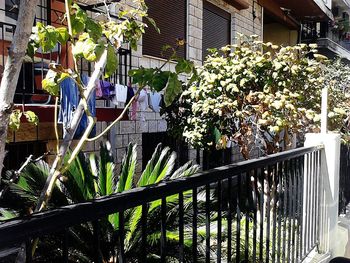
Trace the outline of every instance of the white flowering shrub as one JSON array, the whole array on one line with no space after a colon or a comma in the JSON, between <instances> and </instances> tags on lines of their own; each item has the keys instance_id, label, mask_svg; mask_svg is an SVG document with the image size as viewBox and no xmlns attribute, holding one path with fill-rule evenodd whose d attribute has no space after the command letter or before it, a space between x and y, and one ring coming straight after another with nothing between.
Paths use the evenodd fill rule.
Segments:
<instances>
[{"instance_id":1,"label":"white flowering shrub","mask_svg":"<svg viewBox=\"0 0 350 263\"><path fill-rule=\"evenodd\" d=\"M281 145L290 146L292 134L319 131L321 94L322 87L330 81L325 79L325 69L327 65L327 58L317 53L317 46L302 44L295 46L284 47L258 41L255 36L249 37L239 36L238 44L224 47L219 51L215 50L207 57L203 65L197 69L196 75L192 77L192 82L185 89L178 103L176 112L168 112L167 116L169 127L177 130L177 134L181 133L191 145L203 148L209 147L215 144L218 149L226 147L229 141L237 142L244 157L248 159L251 149L257 145L261 145L266 154L280 151ZM346 113L345 109L334 108L333 115L343 118Z\"/></svg>"}]
</instances>

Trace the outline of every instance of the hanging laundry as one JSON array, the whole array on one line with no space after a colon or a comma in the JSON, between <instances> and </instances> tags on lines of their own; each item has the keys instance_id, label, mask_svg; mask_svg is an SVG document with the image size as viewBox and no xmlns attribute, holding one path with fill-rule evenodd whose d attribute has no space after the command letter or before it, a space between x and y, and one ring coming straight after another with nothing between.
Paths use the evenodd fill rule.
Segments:
<instances>
[{"instance_id":1,"label":"hanging laundry","mask_svg":"<svg viewBox=\"0 0 350 263\"><path fill-rule=\"evenodd\" d=\"M166 108L164 100L164 96L165 95L161 94L161 99L159 104L160 108L160 109L164 110Z\"/></svg>"},{"instance_id":2,"label":"hanging laundry","mask_svg":"<svg viewBox=\"0 0 350 263\"><path fill-rule=\"evenodd\" d=\"M61 90L60 95L60 110L58 119L58 123L63 123L63 132L65 136L67 130L70 126L72 118L73 120L73 115L79 103L80 99L78 88L75 83L73 79L68 78L61 82L60 87ZM84 113L74 136L74 140L80 138L87 128L88 122L86 114ZM89 111L94 118L96 115L96 111L95 102L96 98L94 92L90 98L88 102ZM82 75L82 80L84 85L87 85L89 79L86 75ZM95 136L96 132L95 126L89 136Z\"/></svg>"},{"instance_id":3,"label":"hanging laundry","mask_svg":"<svg viewBox=\"0 0 350 263\"><path fill-rule=\"evenodd\" d=\"M143 111L147 110L148 106L149 108L148 102L148 98L147 91L144 89L143 88L140 92L138 99L138 100L140 106L140 110Z\"/></svg>"},{"instance_id":4,"label":"hanging laundry","mask_svg":"<svg viewBox=\"0 0 350 263\"><path fill-rule=\"evenodd\" d=\"M138 103L139 95L137 95L133 103L132 102L131 110L130 119L132 120L136 120L137 116L137 113L139 102ZM135 87L133 88L132 89L134 94L136 94L137 90L137 88Z\"/></svg>"},{"instance_id":5,"label":"hanging laundry","mask_svg":"<svg viewBox=\"0 0 350 263\"><path fill-rule=\"evenodd\" d=\"M133 98L135 94L134 89L130 86L128 86L127 91L127 96L125 104L126 102L126 104L130 102L129 101Z\"/></svg>"},{"instance_id":6,"label":"hanging laundry","mask_svg":"<svg viewBox=\"0 0 350 263\"><path fill-rule=\"evenodd\" d=\"M158 92L152 92L148 94L148 102L149 106L154 112L158 113L160 112L160 108L161 96Z\"/></svg>"},{"instance_id":7,"label":"hanging laundry","mask_svg":"<svg viewBox=\"0 0 350 263\"><path fill-rule=\"evenodd\" d=\"M111 86L113 86L110 82L102 80L100 80L100 84L99 82L101 89L102 93L102 97L106 99L109 99L111 95L111 90L114 90L114 87Z\"/></svg>"},{"instance_id":8,"label":"hanging laundry","mask_svg":"<svg viewBox=\"0 0 350 263\"><path fill-rule=\"evenodd\" d=\"M100 81L99 80L96 84L96 90L95 88L96 97L98 98L102 98L103 96L101 85Z\"/></svg>"},{"instance_id":9,"label":"hanging laundry","mask_svg":"<svg viewBox=\"0 0 350 263\"><path fill-rule=\"evenodd\" d=\"M140 108L141 113L140 114L140 119L143 121L145 121L144 111L146 111L149 105L148 104L148 98L147 91L144 89L142 89L139 95L138 100L138 101Z\"/></svg>"},{"instance_id":10,"label":"hanging laundry","mask_svg":"<svg viewBox=\"0 0 350 263\"><path fill-rule=\"evenodd\" d=\"M116 95L115 93L116 101L118 102L125 103L127 99L127 93L128 89L127 86L121 85L122 84L117 84L115 85L115 89Z\"/></svg>"}]
</instances>

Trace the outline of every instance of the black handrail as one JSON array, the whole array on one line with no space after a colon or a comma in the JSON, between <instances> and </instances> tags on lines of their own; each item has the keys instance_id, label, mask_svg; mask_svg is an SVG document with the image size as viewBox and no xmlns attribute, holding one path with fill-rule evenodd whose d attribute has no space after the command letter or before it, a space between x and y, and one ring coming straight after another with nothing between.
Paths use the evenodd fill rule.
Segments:
<instances>
[{"instance_id":1,"label":"black handrail","mask_svg":"<svg viewBox=\"0 0 350 263\"><path fill-rule=\"evenodd\" d=\"M0 224L0 247L2 247L21 242L32 236L38 236L55 232L60 229L63 229L84 222L97 220L102 217L113 213L125 211L127 209L139 206L152 201L158 200L171 195L176 194L230 178L234 184L237 184L238 175L259 168L275 164L278 162L286 161L316 152L323 148L323 145L317 146L300 148L275 154L257 159L244 161L239 163L225 166L202 172L190 177L177 179L163 182L145 187L133 189L122 193L115 194L90 201L82 203L70 205L43 212L33 214L29 216L17 219L13 219Z\"/></svg>"}]
</instances>

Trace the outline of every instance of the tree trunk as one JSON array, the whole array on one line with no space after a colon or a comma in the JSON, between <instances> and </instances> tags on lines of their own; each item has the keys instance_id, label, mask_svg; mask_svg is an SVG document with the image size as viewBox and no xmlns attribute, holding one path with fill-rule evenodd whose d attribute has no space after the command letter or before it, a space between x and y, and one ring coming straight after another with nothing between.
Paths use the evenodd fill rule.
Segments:
<instances>
[{"instance_id":1,"label":"tree trunk","mask_svg":"<svg viewBox=\"0 0 350 263\"><path fill-rule=\"evenodd\" d=\"M34 20L36 7L38 0L21 0L15 33L9 50L7 59L4 70L0 88L0 181L1 179L1 174L3 167L3 163L6 152L5 151L5 147L7 136L7 131L9 122L9 118L13 107L13 100L22 64L26 51Z\"/></svg>"}]
</instances>

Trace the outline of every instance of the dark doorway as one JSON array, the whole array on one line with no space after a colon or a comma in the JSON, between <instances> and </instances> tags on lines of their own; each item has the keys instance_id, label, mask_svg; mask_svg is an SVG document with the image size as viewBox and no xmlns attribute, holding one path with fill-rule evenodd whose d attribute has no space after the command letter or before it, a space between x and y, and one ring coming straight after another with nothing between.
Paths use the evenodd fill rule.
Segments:
<instances>
[{"instance_id":1,"label":"dark doorway","mask_svg":"<svg viewBox=\"0 0 350 263\"><path fill-rule=\"evenodd\" d=\"M177 156L175 168L177 168L184 164L189 160L188 153L188 145L183 141L175 139L167 134L166 132L160 132L156 133L143 133L142 136L142 168L144 169L147 164L148 160L150 160L155 149L158 144L162 143L163 147L168 146L172 151L176 152Z\"/></svg>"}]
</instances>

